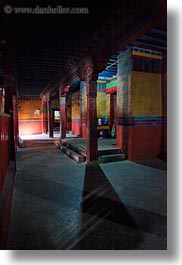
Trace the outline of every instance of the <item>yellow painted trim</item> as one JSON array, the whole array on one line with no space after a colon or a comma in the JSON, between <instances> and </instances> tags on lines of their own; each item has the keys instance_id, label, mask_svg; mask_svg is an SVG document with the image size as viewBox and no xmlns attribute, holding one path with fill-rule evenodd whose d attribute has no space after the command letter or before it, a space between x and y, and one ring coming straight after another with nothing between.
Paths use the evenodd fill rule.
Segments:
<instances>
[{"instance_id":1,"label":"yellow painted trim","mask_svg":"<svg viewBox=\"0 0 182 265\"><path fill-rule=\"evenodd\" d=\"M141 52L133 51L132 54L134 55L141 56L145 57L158 59L162 60L162 56L158 55L149 54Z\"/></svg>"},{"instance_id":2,"label":"yellow painted trim","mask_svg":"<svg viewBox=\"0 0 182 265\"><path fill-rule=\"evenodd\" d=\"M105 81L97 80L97 83L100 83L105 84L107 82Z\"/></svg>"},{"instance_id":3,"label":"yellow painted trim","mask_svg":"<svg viewBox=\"0 0 182 265\"><path fill-rule=\"evenodd\" d=\"M108 126L110 125L99 125L98 127L97 125L97 130L99 130L108 129L108 131L110 127Z\"/></svg>"}]
</instances>

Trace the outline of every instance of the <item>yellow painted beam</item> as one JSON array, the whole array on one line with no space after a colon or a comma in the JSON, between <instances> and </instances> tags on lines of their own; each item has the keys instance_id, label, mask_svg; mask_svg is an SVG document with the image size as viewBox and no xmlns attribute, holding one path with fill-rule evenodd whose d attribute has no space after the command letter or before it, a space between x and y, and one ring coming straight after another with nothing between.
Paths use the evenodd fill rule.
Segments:
<instances>
[{"instance_id":1,"label":"yellow painted beam","mask_svg":"<svg viewBox=\"0 0 182 265\"><path fill-rule=\"evenodd\" d=\"M141 56L144 57L157 59L162 60L162 56L161 55L157 55L145 53L136 51L133 51L132 54L137 56Z\"/></svg>"}]
</instances>

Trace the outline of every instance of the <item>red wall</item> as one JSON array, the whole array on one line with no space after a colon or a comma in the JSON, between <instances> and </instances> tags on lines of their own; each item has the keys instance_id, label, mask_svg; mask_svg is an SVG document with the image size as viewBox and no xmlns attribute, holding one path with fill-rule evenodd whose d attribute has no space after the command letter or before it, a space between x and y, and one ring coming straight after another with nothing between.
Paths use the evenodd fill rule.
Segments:
<instances>
[{"instance_id":1,"label":"red wall","mask_svg":"<svg viewBox=\"0 0 182 265\"><path fill-rule=\"evenodd\" d=\"M82 133L82 137L85 138L86 138L86 124L83 124L82 122L82 129L81 127Z\"/></svg>"},{"instance_id":2,"label":"red wall","mask_svg":"<svg viewBox=\"0 0 182 265\"><path fill-rule=\"evenodd\" d=\"M162 126L128 126L127 128L127 132L125 133L124 130L126 130L126 126L118 126L117 133L117 145L123 152L128 154L128 159L133 161L136 160L145 160L155 158L160 154L161 144L161 140ZM124 134L127 136L125 137L121 137L121 135L123 136Z\"/></svg>"},{"instance_id":3,"label":"red wall","mask_svg":"<svg viewBox=\"0 0 182 265\"><path fill-rule=\"evenodd\" d=\"M118 147L120 148L122 152L126 154L126 151L128 144L125 144L124 142L123 133L125 129L125 126L117 126L117 130L116 139L117 147Z\"/></svg>"},{"instance_id":4,"label":"red wall","mask_svg":"<svg viewBox=\"0 0 182 265\"><path fill-rule=\"evenodd\" d=\"M34 119L34 121L30 120L31 121L26 120L26 121L19 120L19 132L21 135L25 135L40 134L42 133L42 121L38 119L39 120Z\"/></svg>"},{"instance_id":5,"label":"red wall","mask_svg":"<svg viewBox=\"0 0 182 265\"><path fill-rule=\"evenodd\" d=\"M73 130L72 129L72 122L70 120L66 122L66 129L69 131Z\"/></svg>"},{"instance_id":6,"label":"red wall","mask_svg":"<svg viewBox=\"0 0 182 265\"><path fill-rule=\"evenodd\" d=\"M161 126L138 126L134 127L131 127L129 131L129 135L128 152L128 159L131 160L143 160L155 158L160 154L161 143L160 138L161 140Z\"/></svg>"},{"instance_id":7,"label":"red wall","mask_svg":"<svg viewBox=\"0 0 182 265\"><path fill-rule=\"evenodd\" d=\"M0 161L0 193L1 191L4 183L4 179L6 175L9 163L9 133L10 119L9 115L2 113L0 113L0 156L1 154Z\"/></svg>"},{"instance_id":8,"label":"red wall","mask_svg":"<svg viewBox=\"0 0 182 265\"><path fill-rule=\"evenodd\" d=\"M19 99L18 102L18 109L19 129L19 133L22 134L28 135L31 134L41 134L42 132L42 103L40 99ZM38 109L39 113L36 112Z\"/></svg>"},{"instance_id":9,"label":"red wall","mask_svg":"<svg viewBox=\"0 0 182 265\"><path fill-rule=\"evenodd\" d=\"M12 199L14 183L14 179L16 167L16 162L14 161L10 161L10 149L11 145L10 138L11 140L10 123L10 116L6 114L0 112L0 249L7 249L7 244L10 218L12 206Z\"/></svg>"},{"instance_id":10,"label":"red wall","mask_svg":"<svg viewBox=\"0 0 182 265\"><path fill-rule=\"evenodd\" d=\"M80 120L76 119L77 120L72 119L72 133L76 135L80 135Z\"/></svg>"}]
</instances>

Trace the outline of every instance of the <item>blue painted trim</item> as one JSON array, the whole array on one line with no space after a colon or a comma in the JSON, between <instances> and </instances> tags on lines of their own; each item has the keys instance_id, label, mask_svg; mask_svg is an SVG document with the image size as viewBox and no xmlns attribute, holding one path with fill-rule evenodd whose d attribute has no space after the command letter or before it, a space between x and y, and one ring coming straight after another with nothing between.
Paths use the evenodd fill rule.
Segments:
<instances>
[{"instance_id":1,"label":"blue painted trim","mask_svg":"<svg viewBox=\"0 0 182 265\"><path fill-rule=\"evenodd\" d=\"M117 120L117 125L120 126L152 126L163 125L167 125L167 116L130 116L128 117L118 117Z\"/></svg>"},{"instance_id":2,"label":"blue painted trim","mask_svg":"<svg viewBox=\"0 0 182 265\"><path fill-rule=\"evenodd\" d=\"M135 122L131 123L123 122L118 122L117 125L120 126L154 126L163 125L167 125L167 122L165 121L157 121L159 122L155 121L157 122Z\"/></svg>"},{"instance_id":3,"label":"blue painted trim","mask_svg":"<svg viewBox=\"0 0 182 265\"><path fill-rule=\"evenodd\" d=\"M117 117L117 120L121 119L122 120L166 120L167 118L167 116L134 116L124 117L120 116L122 117Z\"/></svg>"},{"instance_id":4,"label":"blue painted trim","mask_svg":"<svg viewBox=\"0 0 182 265\"><path fill-rule=\"evenodd\" d=\"M75 118L77 119L72 119L72 123L80 123L80 118Z\"/></svg>"}]
</instances>

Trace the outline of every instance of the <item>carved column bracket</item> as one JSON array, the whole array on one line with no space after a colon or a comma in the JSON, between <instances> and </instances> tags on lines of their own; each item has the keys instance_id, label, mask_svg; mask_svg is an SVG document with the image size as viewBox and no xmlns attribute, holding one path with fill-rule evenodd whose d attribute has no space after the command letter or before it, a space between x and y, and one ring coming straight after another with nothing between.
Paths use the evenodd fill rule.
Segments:
<instances>
[{"instance_id":1,"label":"carved column bracket","mask_svg":"<svg viewBox=\"0 0 182 265\"><path fill-rule=\"evenodd\" d=\"M87 84L91 79L91 78L93 70L93 64L91 60L89 59L85 59L82 63L81 61L79 72L80 79L81 81L85 81Z\"/></svg>"}]
</instances>

